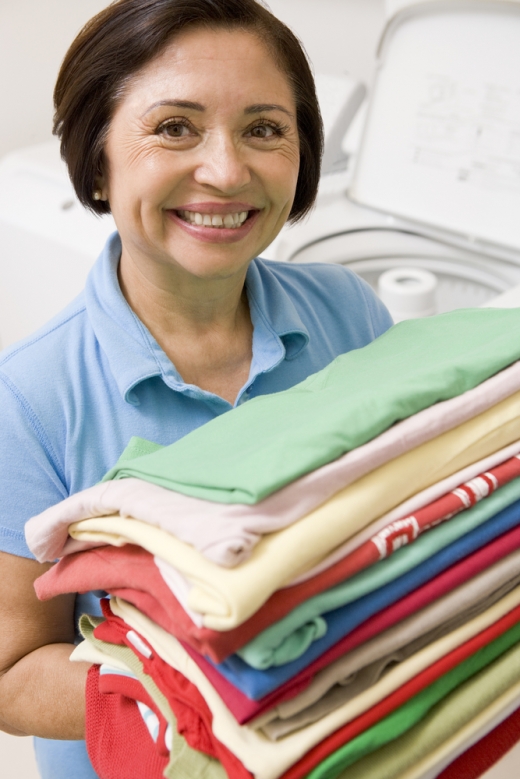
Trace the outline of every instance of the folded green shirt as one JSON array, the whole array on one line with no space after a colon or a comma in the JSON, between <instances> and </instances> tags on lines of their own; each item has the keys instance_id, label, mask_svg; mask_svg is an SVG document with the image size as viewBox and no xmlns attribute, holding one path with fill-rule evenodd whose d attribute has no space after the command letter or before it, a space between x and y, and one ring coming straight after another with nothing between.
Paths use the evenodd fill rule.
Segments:
<instances>
[{"instance_id":1,"label":"folded green shirt","mask_svg":"<svg viewBox=\"0 0 520 779\"><path fill-rule=\"evenodd\" d=\"M520 647L520 622L516 625L445 674L375 725L347 743L324 760L307 775L307 779L335 779L349 766L366 755L397 738L423 719L435 705L462 684L491 664L506 652L503 667L511 669L515 680L519 677ZM477 684L475 692L479 691Z\"/></svg>"},{"instance_id":2,"label":"folded green shirt","mask_svg":"<svg viewBox=\"0 0 520 779\"><path fill-rule=\"evenodd\" d=\"M124 457L103 479L137 477L185 494L218 502L253 504L292 481L372 439L397 421L408 417L433 404L462 394L520 358L520 339L512 336L520 327L520 309L464 309L429 318L401 322L366 346L340 356L322 370L286 391L258 397L212 420L171 445L130 460Z\"/></svg>"}]
</instances>

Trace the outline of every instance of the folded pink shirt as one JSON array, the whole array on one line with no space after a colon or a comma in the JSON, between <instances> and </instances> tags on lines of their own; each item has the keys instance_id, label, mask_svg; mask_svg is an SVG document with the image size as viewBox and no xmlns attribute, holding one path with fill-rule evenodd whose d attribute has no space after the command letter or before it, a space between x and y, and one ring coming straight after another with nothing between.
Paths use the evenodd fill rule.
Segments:
<instances>
[{"instance_id":1,"label":"folded pink shirt","mask_svg":"<svg viewBox=\"0 0 520 779\"><path fill-rule=\"evenodd\" d=\"M196 548L207 557L218 564L229 567L246 560L261 536L283 528L304 516L344 487L388 461L451 429L476 416L520 389L520 361L462 395L436 404L393 426L373 440L293 482L255 505L218 504L184 495L137 479L125 479L102 483L71 496L29 520L25 529L28 546L39 561L53 561L67 554L97 545L90 542L81 542L68 537L67 529L69 524L86 518L117 513L156 525Z\"/></svg>"}]
</instances>

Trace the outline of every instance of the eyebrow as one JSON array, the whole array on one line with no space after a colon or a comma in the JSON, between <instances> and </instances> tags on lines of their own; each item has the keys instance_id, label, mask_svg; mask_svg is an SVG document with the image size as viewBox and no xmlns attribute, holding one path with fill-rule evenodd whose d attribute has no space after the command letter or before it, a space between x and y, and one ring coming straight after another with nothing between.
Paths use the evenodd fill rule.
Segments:
<instances>
[{"instance_id":1,"label":"eyebrow","mask_svg":"<svg viewBox=\"0 0 520 779\"><path fill-rule=\"evenodd\" d=\"M289 117L294 118L294 114L281 105L277 104L255 104L250 106L245 109L245 113L249 115L250 114L261 113L276 110L281 111L288 115Z\"/></svg>"},{"instance_id":2,"label":"eyebrow","mask_svg":"<svg viewBox=\"0 0 520 779\"><path fill-rule=\"evenodd\" d=\"M193 110L201 112L206 111L205 106L197 102L182 100L163 100L152 104L145 112L144 116L154 109L158 107L166 106L183 108L189 110ZM255 104L247 107L244 112L247 115L256 114L276 110L281 111L288 115L289 117L294 118L294 114L280 104L270 104L266 103L264 104Z\"/></svg>"},{"instance_id":3,"label":"eyebrow","mask_svg":"<svg viewBox=\"0 0 520 779\"><path fill-rule=\"evenodd\" d=\"M195 102L183 100L162 100L164 101L159 101L151 105L145 112L143 116L158 107L167 106L184 108L189 110L193 110L203 112L205 108L202 104Z\"/></svg>"}]
</instances>

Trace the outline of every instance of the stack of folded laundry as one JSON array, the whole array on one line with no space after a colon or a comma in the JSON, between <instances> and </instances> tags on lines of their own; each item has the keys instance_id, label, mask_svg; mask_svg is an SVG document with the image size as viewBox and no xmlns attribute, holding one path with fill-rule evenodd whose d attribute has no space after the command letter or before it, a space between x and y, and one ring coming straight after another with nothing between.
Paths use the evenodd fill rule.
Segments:
<instances>
[{"instance_id":1,"label":"stack of folded laundry","mask_svg":"<svg viewBox=\"0 0 520 779\"><path fill-rule=\"evenodd\" d=\"M398 324L367 347L347 353L291 390L257 398L217 418L166 448L135 438L103 481L29 520L25 535L37 560L61 560L35 583L41 600L66 592L104 591L103 618L85 614L79 622L84 641L74 650L73 659L91 661L87 690L87 747L99 777L274 779L409 779L478 777L520 737L520 337L520 310L474 309Z\"/></svg>"}]
</instances>

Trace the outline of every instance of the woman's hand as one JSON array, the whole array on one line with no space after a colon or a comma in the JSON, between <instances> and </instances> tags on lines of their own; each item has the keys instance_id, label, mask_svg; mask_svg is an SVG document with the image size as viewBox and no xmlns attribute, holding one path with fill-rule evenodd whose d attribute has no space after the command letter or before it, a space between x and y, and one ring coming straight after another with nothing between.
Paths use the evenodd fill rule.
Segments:
<instances>
[{"instance_id":1,"label":"woman's hand","mask_svg":"<svg viewBox=\"0 0 520 779\"><path fill-rule=\"evenodd\" d=\"M69 663L69 657L73 649L74 633L74 595L61 596L44 603L38 601L33 588L34 580L48 570L50 565L0 552L0 730L15 735L33 735L54 739L84 739L85 705L85 686L88 663Z\"/></svg>"}]
</instances>

